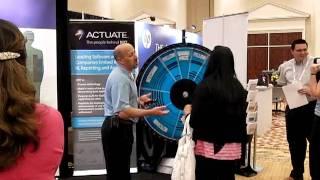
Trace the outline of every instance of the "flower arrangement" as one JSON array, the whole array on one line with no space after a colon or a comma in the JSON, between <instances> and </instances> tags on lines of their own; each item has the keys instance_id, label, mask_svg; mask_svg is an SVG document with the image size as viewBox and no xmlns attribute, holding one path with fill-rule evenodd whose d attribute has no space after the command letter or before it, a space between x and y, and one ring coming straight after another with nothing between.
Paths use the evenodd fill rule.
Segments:
<instances>
[{"instance_id":1,"label":"flower arrangement","mask_svg":"<svg viewBox=\"0 0 320 180\"><path fill-rule=\"evenodd\" d=\"M271 76L271 80L272 84L276 85L277 83L278 78L279 80L279 72L278 71L274 71Z\"/></svg>"}]
</instances>

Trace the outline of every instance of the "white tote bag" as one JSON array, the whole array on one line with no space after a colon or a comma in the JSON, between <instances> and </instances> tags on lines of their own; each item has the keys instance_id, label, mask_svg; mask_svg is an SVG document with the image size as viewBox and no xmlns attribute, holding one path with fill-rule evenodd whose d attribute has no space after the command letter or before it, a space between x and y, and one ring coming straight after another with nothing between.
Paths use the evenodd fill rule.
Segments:
<instances>
[{"instance_id":1,"label":"white tote bag","mask_svg":"<svg viewBox=\"0 0 320 180\"><path fill-rule=\"evenodd\" d=\"M193 129L190 127L189 123L190 115L186 118L185 122L184 127L182 134L182 137L180 138L178 142L178 146L176 154L174 161L172 174L171 176L171 180L195 180L195 168L196 162L194 152L194 148L195 144L193 140L192 139L192 133Z\"/></svg>"}]
</instances>

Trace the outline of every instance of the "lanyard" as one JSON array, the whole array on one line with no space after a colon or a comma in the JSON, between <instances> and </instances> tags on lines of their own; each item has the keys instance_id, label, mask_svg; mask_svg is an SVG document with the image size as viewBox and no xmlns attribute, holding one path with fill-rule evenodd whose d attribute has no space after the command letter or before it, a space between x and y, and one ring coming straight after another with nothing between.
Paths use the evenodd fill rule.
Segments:
<instances>
[{"instance_id":1,"label":"lanyard","mask_svg":"<svg viewBox=\"0 0 320 180\"><path fill-rule=\"evenodd\" d=\"M308 58L307 61L301 74L300 73L300 78L299 76L298 81L301 81L303 74L304 74L307 67L309 63ZM293 64L293 81L296 81L296 73L295 64Z\"/></svg>"}]
</instances>

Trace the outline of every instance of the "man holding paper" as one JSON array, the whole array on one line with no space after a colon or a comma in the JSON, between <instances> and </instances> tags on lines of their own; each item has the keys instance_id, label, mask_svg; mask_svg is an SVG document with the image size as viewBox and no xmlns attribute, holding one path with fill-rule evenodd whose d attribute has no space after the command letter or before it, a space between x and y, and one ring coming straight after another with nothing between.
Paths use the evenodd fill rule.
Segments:
<instances>
[{"instance_id":1,"label":"man holding paper","mask_svg":"<svg viewBox=\"0 0 320 180\"><path fill-rule=\"evenodd\" d=\"M294 58L284 63L279 66L280 75L278 80L278 84L283 86L283 90L288 104L285 113L287 137L291 158L291 163L293 168L288 179L295 180L302 180L304 171L304 162L306 154L307 144L307 139L309 142L313 118L314 118L314 111L316 102L315 98L311 97L310 88L307 86L310 78L310 68L313 63L313 58L308 55L308 45L306 41L302 39L297 39L292 42L291 47L291 52Z\"/></svg>"}]
</instances>

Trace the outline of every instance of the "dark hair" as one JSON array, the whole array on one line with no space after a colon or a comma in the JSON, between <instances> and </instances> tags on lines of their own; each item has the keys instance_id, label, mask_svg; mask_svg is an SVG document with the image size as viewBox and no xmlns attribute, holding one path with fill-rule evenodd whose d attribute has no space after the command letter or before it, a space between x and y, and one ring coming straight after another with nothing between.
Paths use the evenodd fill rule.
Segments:
<instances>
[{"instance_id":1,"label":"dark hair","mask_svg":"<svg viewBox=\"0 0 320 180\"><path fill-rule=\"evenodd\" d=\"M24 65L26 60L24 36L15 25L5 20L0 19L0 52L13 52L21 54L19 58L6 60L0 60L0 137L0 170L7 168L14 164L21 155L28 144L33 144L36 150L39 145L39 139L37 135L38 126L35 117L35 106L36 102L35 97L35 88L29 80L27 75L27 71Z\"/></svg>"},{"instance_id":2,"label":"dark hair","mask_svg":"<svg viewBox=\"0 0 320 180\"><path fill-rule=\"evenodd\" d=\"M216 46L209 56L208 61L207 68L204 74L203 81L207 82L207 86L208 86L210 91L214 96L218 98L217 100L223 102L234 102L239 100L240 97L241 99L244 91L245 91L242 85L238 79L237 79L234 67L234 57L232 52L229 47L220 46Z\"/></svg>"},{"instance_id":3,"label":"dark hair","mask_svg":"<svg viewBox=\"0 0 320 180\"><path fill-rule=\"evenodd\" d=\"M308 48L308 43L303 39L298 39L294 40L291 44L291 50L294 50L296 45L299 44L306 44Z\"/></svg>"},{"instance_id":4,"label":"dark hair","mask_svg":"<svg viewBox=\"0 0 320 180\"><path fill-rule=\"evenodd\" d=\"M210 75L214 74L225 77L232 77L236 76L234 68L234 59L233 55L231 51L228 47L220 46L216 46L213 51L212 50L208 59L208 63L207 68L204 74L204 78L208 77Z\"/></svg>"}]
</instances>

